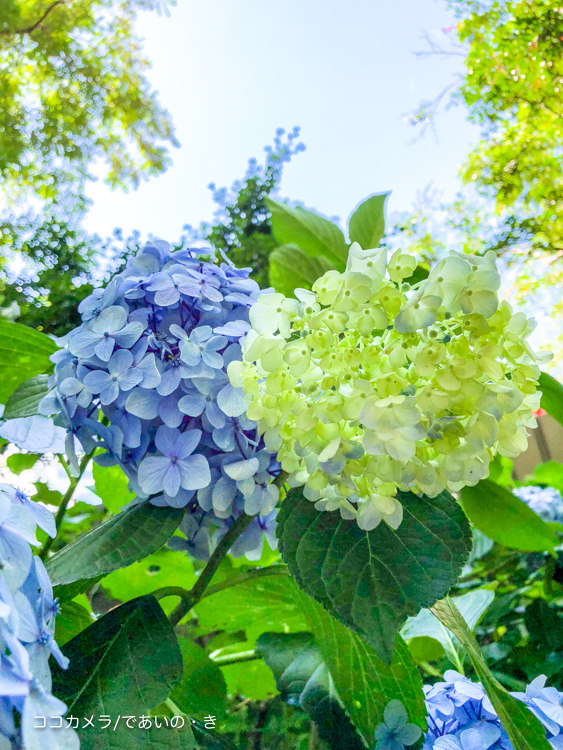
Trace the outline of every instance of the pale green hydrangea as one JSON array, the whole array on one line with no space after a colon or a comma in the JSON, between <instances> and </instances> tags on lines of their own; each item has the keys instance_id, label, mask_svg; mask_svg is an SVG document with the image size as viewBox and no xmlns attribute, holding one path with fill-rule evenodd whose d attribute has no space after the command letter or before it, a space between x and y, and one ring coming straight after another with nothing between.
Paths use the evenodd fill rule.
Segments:
<instances>
[{"instance_id":1,"label":"pale green hydrangea","mask_svg":"<svg viewBox=\"0 0 563 750\"><path fill-rule=\"evenodd\" d=\"M312 291L296 289L296 300L277 294L263 294L250 310L251 329L244 344L243 360L230 363L228 371L233 385L244 388L250 403L247 416L258 423L268 449L276 452L292 486L305 485L304 493L321 511L339 511L344 519L356 518L360 527L370 531L382 521L397 529L404 513L397 497L397 489L435 496L445 489L455 492L488 476L490 463L496 453L512 459L526 449L528 430L536 425L532 412L539 408L538 365L551 357L534 353L526 340L536 323L497 298L500 280L493 251L480 258L453 252L437 264L426 280L412 286L406 281L416 268L416 259L397 250L387 265L385 249L365 250L353 243L345 272L330 271L315 282Z\"/></svg>"}]
</instances>

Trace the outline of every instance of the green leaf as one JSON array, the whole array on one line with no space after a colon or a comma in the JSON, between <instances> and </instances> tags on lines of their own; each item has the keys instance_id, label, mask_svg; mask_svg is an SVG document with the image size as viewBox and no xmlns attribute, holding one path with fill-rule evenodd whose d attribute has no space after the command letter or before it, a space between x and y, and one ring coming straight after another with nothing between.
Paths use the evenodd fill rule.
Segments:
<instances>
[{"instance_id":1,"label":"green leaf","mask_svg":"<svg viewBox=\"0 0 563 750\"><path fill-rule=\"evenodd\" d=\"M267 197L266 202L271 213L271 221L273 234L280 245L297 245L303 252L312 257L321 256L331 263L339 272L344 270L348 254L348 247L342 230L335 224L319 214L301 207L294 207Z\"/></svg>"},{"instance_id":2,"label":"green leaf","mask_svg":"<svg viewBox=\"0 0 563 750\"><path fill-rule=\"evenodd\" d=\"M320 651L329 670L338 694L350 718L368 745L372 746L374 730L377 724L383 721L383 712L389 701L394 698L401 700L407 711L410 721L417 724L426 732L426 711L420 675L403 640L397 636L391 665L384 663L364 640L336 620L312 598L301 592L299 598Z\"/></svg>"},{"instance_id":3,"label":"green leaf","mask_svg":"<svg viewBox=\"0 0 563 750\"><path fill-rule=\"evenodd\" d=\"M169 586L177 586L189 589L196 580L192 561L185 553L164 548L138 562L124 568L116 570L103 579L102 584L112 598L116 598L124 602L142 595L148 594L162 587ZM177 604L178 600L170 599L173 604Z\"/></svg>"},{"instance_id":4,"label":"green leaf","mask_svg":"<svg viewBox=\"0 0 563 750\"><path fill-rule=\"evenodd\" d=\"M495 541L505 546L526 551L551 551L558 542L558 537L552 528L524 502L506 489L488 480L482 480L476 486L463 488L461 493L464 510L476 528Z\"/></svg>"},{"instance_id":5,"label":"green leaf","mask_svg":"<svg viewBox=\"0 0 563 750\"><path fill-rule=\"evenodd\" d=\"M33 416L37 414L40 401L46 396L49 390L48 385L49 375L41 374L26 381L17 387L13 393L8 398L2 418L6 420L11 419Z\"/></svg>"},{"instance_id":6,"label":"green leaf","mask_svg":"<svg viewBox=\"0 0 563 750\"><path fill-rule=\"evenodd\" d=\"M58 348L54 341L49 337L25 325L9 322L0 317L0 403L6 403L8 398L20 384L37 375L51 370L52 364L49 358Z\"/></svg>"},{"instance_id":7,"label":"green leaf","mask_svg":"<svg viewBox=\"0 0 563 750\"><path fill-rule=\"evenodd\" d=\"M155 507L147 501L122 512L65 547L47 561L46 567L54 586L72 583L76 581L97 577L138 562L162 547L172 535L178 526L184 514L184 508Z\"/></svg>"},{"instance_id":8,"label":"green leaf","mask_svg":"<svg viewBox=\"0 0 563 750\"><path fill-rule=\"evenodd\" d=\"M385 203L390 193L383 193L370 196L359 204L352 214L349 220L349 234L351 242L358 242L363 249L370 249L379 247L381 240L385 234Z\"/></svg>"},{"instance_id":9,"label":"green leaf","mask_svg":"<svg viewBox=\"0 0 563 750\"><path fill-rule=\"evenodd\" d=\"M256 643L256 650L273 672L281 698L290 705L299 705L317 725L320 737L327 742L331 750L364 750L365 746L345 712L336 693L331 676L311 633L263 633Z\"/></svg>"},{"instance_id":10,"label":"green leaf","mask_svg":"<svg viewBox=\"0 0 563 750\"><path fill-rule=\"evenodd\" d=\"M86 628L92 624L94 618L91 613L85 607L74 601L67 601L62 603L61 608L61 612L57 615L56 620L55 639L61 647L76 636Z\"/></svg>"},{"instance_id":11,"label":"green leaf","mask_svg":"<svg viewBox=\"0 0 563 750\"><path fill-rule=\"evenodd\" d=\"M66 585L58 585L54 586L54 595L58 598L60 602L64 602L69 601L88 590L91 587L100 581L104 575L100 575L93 578L81 579Z\"/></svg>"},{"instance_id":12,"label":"green leaf","mask_svg":"<svg viewBox=\"0 0 563 750\"><path fill-rule=\"evenodd\" d=\"M455 648L455 644L448 631L429 609L422 609L415 618L409 618L401 630L401 635L407 642L413 639L425 637L431 638L438 642L443 648L448 657L453 664L457 665L459 660ZM495 597L494 590L482 587L469 592L460 596L452 597L452 600L457 607L470 630L474 629Z\"/></svg>"},{"instance_id":13,"label":"green leaf","mask_svg":"<svg viewBox=\"0 0 563 750\"><path fill-rule=\"evenodd\" d=\"M32 497L34 501L57 507L60 505L62 498L62 493L58 491L49 489L47 485L41 482L36 482L34 485L37 491Z\"/></svg>"},{"instance_id":14,"label":"green leaf","mask_svg":"<svg viewBox=\"0 0 563 750\"><path fill-rule=\"evenodd\" d=\"M183 675L181 680L171 693L171 700L185 713L198 716L202 718L206 715L212 715L221 718L225 715L227 691L225 679L220 669L209 657L205 650L186 638L180 638L179 643L183 660Z\"/></svg>"},{"instance_id":15,"label":"green leaf","mask_svg":"<svg viewBox=\"0 0 563 750\"><path fill-rule=\"evenodd\" d=\"M553 460L551 460L543 464L538 464L535 468L533 474L525 480L532 484L543 484L553 487L563 494L563 464L560 463Z\"/></svg>"},{"instance_id":16,"label":"green leaf","mask_svg":"<svg viewBox=\"0 0 563 750\"><path fill-rule=\"evenodd\" d=\"M334 267L329 261L322 257L310 257L298 247L294 245L284 245L271 252L269 256L269 280L274 289L288 297L294 296L294 290L298 288L311 289L314 282L326 272Z\"/></svg>"},{"instance_id":17,"label":"green leaf","mask_svg":"<svg viewBox=\"0 0 563 750\"><path fill-rule=\"evenodd\" d=\"M546 372L541 372L539 379L539 389L542 393L540 405L547 412L563 426L563 386L561 383Z\"/></svg>"},{"instance_id":18,"label":"green leaf","mask_svg":"<svg viewBox=\"0 0 563 750\"><path fill-rule=\"evenodd\" d=\"M239 695L252 700L265 700L274 696L277 693L275 681L269 668L260 660L238 663L221 667L226 683L228 692L230 696Z\"/></svg>"},{"instance_id":19,"label":"green leaf","mask_svg":"<svg viewBox=\"0 0 563 750\"><path fill-rule=\"evenodd\" d=\"M433 610L443 624L450 629L466 649L468 653L476 673L514 747L520 750L550 750L550 744L545 737L545 730L543 726L526 705L509 694L494 677L488 668L478 645L452 600L448 598L436 603Z\"/></svg>"},{"instance_id":20,"label":"green leaf","mask_svg":"<svg viewBox=\"0 0 563 750\"><path fill-rule=\"evenodd\" d=\"M460 507L448 493L442 493L435 498L419 497L411 493L399 493L398 498L404 507L404 520L395 532L383 522L373 531L365 532L353 521L344 521L338 513L320 512L303 495L300 489L292 489L285 499L278 517L277 532L281 554L301 589L315 598L335 617L356 631L373 647L380 658L390 663L396 634L407 617L430 605L447 593L459 574L471 550L471 537L469 524Z\"/></svg>"},{"instance_id":21,"label":"green leaf","mask_svg":"<svg viewBox=\"0 0 563 750\"><path fill-rule=\"evenodd\" d=\"M134 750L138 748L152 748L162 742L165 747L196 748L189 723L186 732L175 732L168 727L147 729L127 728L124 720L119 722L115 731L103 732L98 724L100 715L110 716L114 723L118 716L147 716L151 710L165 701L182 676L182 657L173 629L155 598L150 596L134 600L111 611L82 632L66 645L64 651L71 661L67 672L53 666L53 693L67 704L69 715L95 717L94 728L79 729L82 750Z\"/></svg>"},{"instance_id":22,"label":"green leaf","mask_svg":"<svg viewBox=\"0 0 563 750\"><path fill-rule=\"evenodd\" d=\"M105 467L93 463L93 474L95 485L93 490L102 501L105 507L111 512L117 514L123 506L127 505L130 501L134 499L135 495L127 490L128 480L126 476L119 466Z\"/></svg>"},{"instance_id":23,"label":"green leaf","mask_svg":"<svg viewBox=\"0 0 563 750\"><path fill-rule=\"evenodd\" d=\"M276 575L251 579L214 594L201 600L195 608L200 631L205 633L220 630L234 631L245 630L248 642L252 642L265 630L286 632L306 629L307 625L296 596L298 590L294 582L289 576Z\"/></svg>"},{"instance_id":24,"label":"green leaf","mask_svg":"<svg viewBox=\"0 0 563 750\"><path fill-rule=\"evenodd\" d=\"M40 457L38 454L26 453L21 453L17 452L7 457L6 463L11 472L18 474L33 467L34 465ZM35 496L34 499L38 499Z\"/></svg>"}]
</instances>

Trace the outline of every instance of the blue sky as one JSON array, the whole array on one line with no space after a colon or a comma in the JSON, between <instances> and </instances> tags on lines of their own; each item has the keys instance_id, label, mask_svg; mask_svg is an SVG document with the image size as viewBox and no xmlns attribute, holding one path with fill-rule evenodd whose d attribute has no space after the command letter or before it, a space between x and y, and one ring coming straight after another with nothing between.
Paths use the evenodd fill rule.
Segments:
<instances>
[{"instance_id":1,"label":"blue sky","mask_svg":"<svg viewBox=\"0 0 563 750\"><path fill-rule=\"evenodd\" d=\"M243 175L249 156L261 157L263 146L271 142L276 128L299 126L307 149L286 167L280 194L327 214L345 219L357 203L370 193L391 190L390 211L409 209L417 193L430 183L451 198L459 187L457 172L478 132L460 106L441 113L437 123L437 139L430 133L413 145L414 130L402 118L425 98L434 98L461 68L462 57L418 58L413 53L426 47L424 32L438 42L446 39L441 30L455 22L444 0L294 0L180 0L168 17L146 12L137 23L153 66L149 78L173 117L181 148L173 151L173 167L129 194L111 190L100 181L88 189L94 203L86 222L87 229L107 235L116 225L173 240L179 236L182 226L210 219L214 208L207 184L227 185Z\"/></svg>"}]
</instances>

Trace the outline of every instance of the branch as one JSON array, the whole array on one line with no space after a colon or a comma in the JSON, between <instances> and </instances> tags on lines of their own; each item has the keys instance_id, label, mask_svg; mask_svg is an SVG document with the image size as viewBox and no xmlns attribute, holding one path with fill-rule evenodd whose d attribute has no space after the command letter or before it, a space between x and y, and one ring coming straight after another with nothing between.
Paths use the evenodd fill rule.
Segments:
<instances>
[{"instance_id":1,"label":"branch","mask_svg":"<svg viewBox=\"0 0 563 750\"><path fill-rule=\"evenodd\" d=\"M28 27L23 29L9 30L10 29L1 30L0 34L4 35L15 34L21 35L30 34L37 30L56 7L65 4L68 0L55 0L46 10L40 18L35 23Z\"/></svg>"},{"instance_id":2,"label":"branch","mask_svg":"<svg viewBox=\"0 0 563 750\"><path fill-rule=\"evenodd\" d=\"M197 603L201 598L223 559L226 555L236 540L246 529L254 519L254 516L247 515L243 513L232 525L214 551L206 565L201 572L197 580L186 596L183 597L170 616L170 621L173 626L177 625L183 618Z\"/></svg>"},{"instance_id":3,"label":"branch","mask_svg":"<svg viewBox=\"0 0 563 750\"><path fill-rule=\"evenodd\" d=\"M90 461L94 454L94 450L91 453L84 455L79 466L79 472L77 477L71 478L70 484L65 494L62 499L61 504L55 517L56 531L58 531L63 521L66 510L87 468ZM54 542L56 535L53 538L49 537L44 544L39 554L40 558L44 559Z\"/></svg>"}]
</instances>

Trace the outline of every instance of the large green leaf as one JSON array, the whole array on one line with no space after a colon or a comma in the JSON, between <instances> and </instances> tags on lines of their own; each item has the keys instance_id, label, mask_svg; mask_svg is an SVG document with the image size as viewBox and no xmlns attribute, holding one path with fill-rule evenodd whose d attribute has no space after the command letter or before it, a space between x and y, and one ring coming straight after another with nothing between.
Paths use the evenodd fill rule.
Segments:
<instances>
[{"instance_id":1,"label":"large green leaf","mask_svg":"<svg viewBox=\"0 0 563 750\"><path fill-rule=\"evenodd\" d=\"M93 616L84 606L74 601L66 601L61 604L61 610L56 619L56 624L55 639L61 647L93 623Z\"/></svg>"},{"instance_id":2,"label":"large green leaf","mask_svg":"<svg viewBox=\"0 0 563 750\"><path fill-rule=\"evenodd\" d=\"M2 418L7 420L32 416L37 415L39 403L48 392L48 385L49 375L40 374L26 381L17 387L13 393L8 398Z\"/></svg>"},{"instance_id":3,"label":"large green leaf","mask_svg":"<svg viewBox=\"0 0 563 750\"><path fill-rule=\"evenodd\" d=\"M349 234L351 242L358 242L363 249L377 248L385 234L385 203L390 193L374 194L360 203L352 214L349 221Z\"/></svg>"},{"instance_id":4,"label":"large green leaf","mask_svg":"<svg viewBox=\"0 0 563 750\"><path fill-rule=\"evenodd\" d=\"M182 657L173 629L155 598L150 596L134 600L109 612L68 643L64 650L71 662L67 672L55 666L53 670L53 693L67 703L69 715L84 717L94 716L94 728L79 729L82 750L132 750L157 746L176 747L191 750L196 747L188 721L185 732L175 732L168 727L146 729L126 727L125 716L146 717L151 710L166 700L182 675ZM101 716L109 716L112 720L110 730L102 730L99 722ZM114 732L113 727L118 717L122 717L117 724Z\"/></svg>"},{"instance_id":5,"label":"large green leaf","mask_svg":"<svg viewBox=\"0 0 563 750\"><path fill-rule=\"evenodd\" d=\"M143 559L162 547L175 531L184 515L184 509L152 506L147 500L120 513L67 546L47 561L46 566L53 585L63 585L104 575Z\"/></svg>"},{"instance_id":6,"label":"large green leaf","mask_svg":"<svg viewBox=\"0 0 563 750\"><path fill-rule=\"evenodd\" d=\"M365 746L345 712L338 697L331 677L311 633L301 632L299 633L263 633L256 643L256 651L265 661L273 673L282 699L291 705L299 705L317 725L320 737L325 740L332 750L364 750Z\"/></svg>"},{"instance_id":7,"label":"large green leaf","mask_svg":"<svg viewBox=\"0 0 563 750\"><path fill-rule=\"evenodd\" d=\"M253 661L237 663L221 667L227 686L228 693L231 695L239 695L252 700L265 700L273 697L276 693L276 685L271 672L264 662L258 660Z\"/></svg>"},{"instance_id":8,"label":"large green leaf","mask_svg":"<svg viewBox=\"0 0 563 750\"><path fill-rule=\"evenodd\" d=\"M118 513L122 507L128 504L136 496L128 490L128 478L119 466L104 467L97 464L93 464L93 476L95 484L93 489L108 510L113 513Z\"/></svg>"},{"instance_id":9,"label":"large green leaf","mask_svg":"<svg viewBox=\"0 0 563 750\"><path fill-rule=\"evenodd\" d=\"M312 598L300 591L299 600L307 617L319 649L328 668L339 696L354 725L361 733L367 743L371 746L374 730L378 723L382 722L384 709L390 700L397 699L403 703L411 722L418 724L426 732L426 712L421 678L404 641L397 636L391 665L384 663L363 639L336 620Z\"/></svg>"},{"instance_id":10,"label":"large green leaf","mask_svg":"<svg viewBox=\"0 0 563 750\"><path fill-rule=\"evenodd\" d=\"M269 256L269 279L276 292L280 292L286 296L294 296L294 289L299 288L310 289L316 280L326 272L334 267L325 257L310 257L298 247L294 245L284 245L271 252Z\"/></svg>"},{"instance_id":11,"label":"large green leaf","mask_svg":"<svg viewBox=\"0 0 563 750\"><path fill-rule=\"evenodd\" d=\"M49 371L52 367L49 357L57 350L57 346L51 338L30 327L21 324L9 322L0 317L0 403L6 403L8 398L20 384L35 376Z\"/></svg>"},{"instance_id":12,"label":"large green leaf","mask_svg":"<svg viewBox=\"0 0 563 750\"><path fill-rule=\"evenodd\" d=\"M237 631L242 630L246 631L247 641L252 642L265 630L288 632L308 629L297 598L297 588L290 576L276 575L250 579L201 600L195 608L200 630L205 633L220 630Z\"/></svg>"},{"instance_id":13,"label":"large green leaf","mask_svg":"<svg viewBox=\"0 0 563 750\"><path fill-rule=\"evenodd\" d=\"M563 385L557 380L547 373L541 371L539 381L539 389L542 393L541 402L541 407L563 426Z\"/></svg>"},{"instance_id":14,"label":"large green leaf","mask_svg":"<svg viewBox=\"0 0 563 750\"><path fill-rule=\"evenodd\" d=\"M359 633L375 650L380 658L390 663L396 634L407 617L432 604L447 593L459 574L471 550L471 537L469 524L460 507L448 493L442 493L435 498L419 497L411 493L399 493L398 498L404 506L404 520L395 532L383 522L373 531L365 532L353 521L344 521L338 513L319 512L311 502L305 499L300 489L292 489L285 499L278 517L277 534L282 555L299 586L316 599L335 617Z\"/></svg>"},{"instance_id":15,"label":"large green leaf","mask_svg":"<svg viewBox=\"0 0 563 750\"><path fill-rule=\"evenodd\" d=\"M330 262L339 271L344 270L348 254L348 247L342 230L335 224L321 215L301 207L291 207L287 204L275 200L271 198L266 198L266 202L271 213L272 230L275 238L280 245L297 245L303 252L312 257L321 256Z\"/></svg>"},{"instance_id":16,"label":"large green leaf","mask_svg":"<svg viewBox=\"0 0 563 750\"><path fill-rule=\"evenodd\" d=\"M532 475L526 480L533 484L544 484L556 488L559 492L563 493L563 464L553 460L547 462L536 466Z\"/></svg>"},{"instance_id":17,"label":"large green leaf","mask_svg":"<svg viewBox=\"0 0 563 750\"><path fill-rule=\"evenodd\" d=\"M448 657L453 664L457 665L459 660L456 648L457 641L452 639L448 631L429 609L422 609L415 618L409 618L401 630L401 636L408 641L417 638L431 638L438 642L443 648ZM471 631L474 629L486 610L495 598L494 590L482 587L452 599Z\"/></svg>"},{"instance_id":18,"label":"large green leaf","mask_svg":"<svg viewBox=\"0 0 563 750\"><path fill-rule=\"evenodd\" d=\"M187 638L180 638L179 643L183 660L183 675L181 680L172 692L170 697L179 708L186 713L202 718L207 715L211 715L222 718L226 710L226 703L227 689L224 677L220 669L209 657L205 650Z\"/></svg>"},{"instance_id":19,"label":"large green leaf","mask_svg":"<svg viewBox=\"0 0 563 750\"><path fill-rule=\"evenodd\" d=\"M525 551L551 551L559 543L557 535L551 527L524 502L506 489L488 480L482 480L476 486L463 488L461 492L463 506L472 523L485 535L503 545Z\"/></svg>"},{"instance_id":20,"label":"large green leaf","mask_svg":"<svg viewBox=\"0 0 563 750\"><path fill-rule=\"evenodd\" d=\"M446 599L439 602L433 607L433 611L443 624L456 636L466 649L472 662L474 669L514 747L520 750L550 750L550 744L545 737L545 729L539 721L525 704L511 696L499 683L493 676L488 668L478 645L451 599Z\"/></svg>"}]
</instances>

